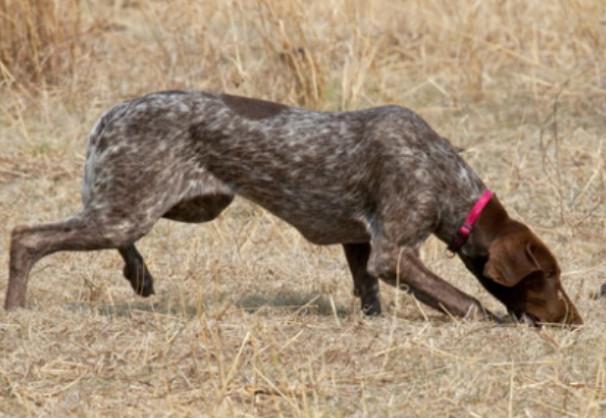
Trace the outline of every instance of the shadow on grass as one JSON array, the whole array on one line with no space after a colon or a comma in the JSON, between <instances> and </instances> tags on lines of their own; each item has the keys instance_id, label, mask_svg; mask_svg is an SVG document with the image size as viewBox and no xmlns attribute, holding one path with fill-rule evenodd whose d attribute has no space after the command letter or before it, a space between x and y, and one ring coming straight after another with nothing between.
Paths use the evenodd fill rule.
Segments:
<instances>
[{"instance_id":1,"label":"shadow on grass","mask_svg":"<svg viewBox=\"0 0 606 418\"><path fill-rule=\"evenodd\" d=\"M300 293L283 290L279 292L271 294L256 294L248 295L240 299L236 302L236 306L250 313L255 313L262 311L266 308L276 308L303 315L308 314L312 314L328 316L334 315L335 311L339 317L345 317L351 314L349 309L335 304L334 308L329 297L323 294L317 293Z\"/></svg>"},{"instance_id":2,"label":"shadow on grass","mask_svg":"<svg viewBox=\"0 0 606 418\"><path fill-rule=\"evenodd\" d=\"M249 313L267 314L271 311L279 310L302 315L314 315L331 316L336 313L340 317L350 316L351 312L348 308L331 303L330 297L320 293L303 293L281 290L282 291L267 294L263 293L251 294L231 302L237 307ZM155 313L166 315L184 316L190 318L198 316L215 305L219 306L227 297L211 298L205 298L197 305L182 302L169 297L152 300L136 300L129 302L110 304L80 303L68 303L65 308L73 312L94 312L101 315L121 317L131 317L138 312Z\"/></svg>"},{"instance_id":3,"label":"shadow on grass","mask_svg":"<svg viewBox=\"0 0 606 418\"><path fill-rule=\"evenodd\" d=\"M159 300L154 302L148 301L139 301L114 304L104 304L70 303L66 305L66 309L75 312L94 312L101 315L117 317L131 317L138 312L151 313L158 313L164 315L184 316L190 318L197 316L206 309L205 303L200 309L192 305L185 305L177 303L173 300Z\"/></svg>"}]
</instances>

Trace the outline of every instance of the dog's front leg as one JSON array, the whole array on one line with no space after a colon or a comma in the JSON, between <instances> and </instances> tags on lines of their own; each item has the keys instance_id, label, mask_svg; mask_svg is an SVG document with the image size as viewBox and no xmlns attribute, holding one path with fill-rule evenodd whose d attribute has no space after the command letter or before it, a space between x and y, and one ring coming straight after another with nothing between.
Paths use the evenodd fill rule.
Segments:
<instances>
[{"instance_id":1,"label":"dog's front leg","mask_svg":"<svg viewBox=\"0 0 606 418\"><path fill-rule=\"evenodd\" d=\"M416 250L409 247L402 247L379 241L371 243L372 249L368 265L368 270L373 276L378 277L389 284L411 292L417 299L433 308L450 315L466 318L498 320L495 315L483 307L479 301L456 288L429 270L421 261Z\"/></svg>"},{"instance_id":2,"label":"dog's front leg","mask_svg":"<svg viewBox=\"0 0 606 418\"><path fill-rule=\"evenodd\" d=\"M379 287L377 278L369 274L367 270L367 265L370 253L370 243L359 243L357 244L344 244L343 246L348 264L352 275L354 286L354 295L359 297L361 301L361 306L363 313L370 316L378 315L382 312L379 297Z\"/></svg>"}]
</instances>

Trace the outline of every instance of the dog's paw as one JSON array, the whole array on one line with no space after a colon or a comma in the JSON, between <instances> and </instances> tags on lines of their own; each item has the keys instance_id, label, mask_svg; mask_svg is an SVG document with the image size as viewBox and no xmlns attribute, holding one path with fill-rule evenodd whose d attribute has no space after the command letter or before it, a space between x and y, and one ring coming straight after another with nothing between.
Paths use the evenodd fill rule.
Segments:
<instances>
[{"instance_id":1,"label":"dog's paw","mask_svg":"<svg viewBox=\"0 0 606 418\"><path fill-rule=\"evenodd\" d=\"M134 266L125 265L123 272L124 277L130 282L131 286L137 295L144 297L148 297L155 294L153 283L153 278L145 265L138 264Z\"/></svg>"},{"instance_id":2,"label":"dog's paw","mask_svg":"<svg viewBox=\"0 0 606 418\"><path fill-rule=\"evenodd\" d=\"M496 322L500 324L501 318L489 310L484 307L478 302L470 305L466 313L463 317L464 320L481 321L491 321Z\"/></svg>"},{"instance_id":3,"label":"dog's paw","mask_svg":"<svg viewBox=\"0 0 606 418\"><path fill-rule=\"evenodd\" d=\"M362 301L362 305L361 308L363 313L367 316L379 316L381 313L381 307L379 299L375 297L375 298L370 299L365 301Z\"/></svg>"}]
</instances>

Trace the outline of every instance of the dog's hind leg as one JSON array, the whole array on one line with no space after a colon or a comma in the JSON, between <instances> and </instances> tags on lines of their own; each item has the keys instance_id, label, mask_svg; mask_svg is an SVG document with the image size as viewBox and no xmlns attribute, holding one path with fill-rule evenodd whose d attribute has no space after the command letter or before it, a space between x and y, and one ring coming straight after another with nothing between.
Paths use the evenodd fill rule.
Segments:
<instances>
[{"instance_id":1,"label":"dog's hind leg","mask_svg":"<svg viewBox=\"0 0 606 418\"><path fill-rule=\"evenodd\" d=\"M130 283L135 293L143 297L147 297L155 293L153 286L153 278L148 269L142 257L133 243L123 247L119 247L118 250L124 261L123 275Z\"/></svg>"},{"instance_id":2,"label":"dog's hind leg","mask_svg":"<svg viewBox=\"0 0 606 418\"><path fill-rule=\"evenodd\" d=\"M364 314L371 316L381 314L381 308L379 296L379 286L377 278L368 273L367 269L367 265L371 250L369 243L361 243L359 244L344 244L343 246L348 264L353 278L354 286L354 295L360 297L361 301L361 307Z\"/></svg>"},{"instance_id":3,"label":"dog's hind leg","mask_svg":"<svg viewBox=\"0 0 606 418\"><path fill-rule=\"evenodd\" d=\"M200 223L210 221L218 216L223 209L227 207L234 197L230 194L213 193L213 194L195 196L184 199L172 207L165 213L162 217L176 221L190 223ZM147 297L155 293L153 286L153 278L134 243L118 248L118 250L124 261L123 275L130 283L135 293L143 297Z\"/></svg>"},{"instance_id":4,"label":"dog's hind leg","mask_svg":"<svg viewBox=\"0 0 606 418\"><path fill-rule=\"evenodd\" d=\"M26 227L18 227L13 230L10 247L9 280L5 302L5 309L11 309L25 306L27 285L29 273L36 262L45 256L60 251L85 251L127 247L144 235L151 229L156 219L137 223L128 218L117 217L113 214L96 212L91 210L86 210L80 214L62 222Z\"/></svg>"}]
</instances>

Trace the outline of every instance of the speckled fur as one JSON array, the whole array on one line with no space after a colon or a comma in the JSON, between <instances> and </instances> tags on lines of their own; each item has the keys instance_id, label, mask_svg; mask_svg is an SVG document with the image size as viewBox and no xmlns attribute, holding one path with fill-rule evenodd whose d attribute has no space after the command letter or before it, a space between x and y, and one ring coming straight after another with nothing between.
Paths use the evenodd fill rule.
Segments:
<instances>
[{"instance_id":1,"label":"speckled fur","mask_svg":"<svg viewBox=\"0 0 606 418\"><path fill-rule=\"evenodd\" d=\"M380 313L377 277L410 290L421 300L437 309L461 316L476 312L485 313L477 301L451 286L425 268L417 256L418 247L432 232L448 243L485 186L446 139L436 133L415 113L400 106L387 106L350 112L319 112L251 99L200 92L173 91L154 93L119 104L103 114L92 130L88 142L82 192L83 211L66 222L14 229L11 248L10 281L6 302L6 308L24 305L27 277L32 265L42 257L55 251L118 248L125 261L124 274L138 293L145 296L154 293L151 276L134 245L162 217L185 222L205 222L213 219L238 195L258 204L298 229L309 241L319 244L343 244L354 279L354 292L362 298L362 309L369 314Z\"/></svg>"}]
</instances>

